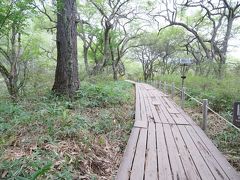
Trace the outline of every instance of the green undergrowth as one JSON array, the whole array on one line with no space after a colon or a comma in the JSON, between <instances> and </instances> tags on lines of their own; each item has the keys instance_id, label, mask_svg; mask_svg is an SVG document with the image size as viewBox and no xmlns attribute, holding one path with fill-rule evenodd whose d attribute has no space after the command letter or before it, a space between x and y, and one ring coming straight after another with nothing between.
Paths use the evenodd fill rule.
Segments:
<instances>
[{"instance_id":1,"label":"green undergrowth","mask_svg":"<svg viewBox=\"0 0 240 180\"><path fill-rule=\"evenodd\" d=\"M132 85L123 81L115 82L116 83L109 81L111 82L103 82L98 84L82 83L82 85L79 92L80 103L84 106L91 107L99 107L97 106L105 107L111 105L120 105L123 103L128 101L130 97L129 98L129 93L127 92L131 86Z\"/></svg>"},{"instance_id":2,"label":"green undergrowth","mask_svg":"<svg viewBox=\"0 0 240 180\"><path fill-rule=\"evenodd\" d=\"M51 93L41 93L44 95L38 97L34 96L21 97L21 101L17 103L12 103L6 98L0 99L0 179L75 179L73 178L91 179L103 177L110 180L119 162L115 159L119 159L125 147L132 124L132 120L134 105L133 85L123 81L113 82L114 81L102 82L83 82L75 100L71 102L63 98L53 96Z\"/></svg>"},{"instance_id":3,"label":"green undergrowth","mask_svg":"<svg viewBox=\"0 0 240 180\"><path fill-rule=\"evenodd\" d=\"M229 75L227 75L224 79L220 80L217 79L213 77L194 76L194 75L189 74L186 79L185 81L185 85L184 85L187 89L187 93L196 98L202 101L202 99L208 99L209 103L209 106L218 112L228 112L232 111L233 102L236 101L240 101L240 87L239 78L235 76ZM170 75L162 76L158 78L162 81L165 81L170 84L170 83L174 82L178 88L179 87L181 86L181 79L179 74L173 74L175 75ZM187 99L189 99L188 96Z\"/></svg>"}]
</instances>

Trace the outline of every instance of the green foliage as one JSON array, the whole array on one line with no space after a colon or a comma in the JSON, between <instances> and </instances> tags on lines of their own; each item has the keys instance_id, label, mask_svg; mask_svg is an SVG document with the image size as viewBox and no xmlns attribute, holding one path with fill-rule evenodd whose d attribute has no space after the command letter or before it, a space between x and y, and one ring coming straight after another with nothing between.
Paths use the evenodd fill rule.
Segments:
<instances>
[{"instance_id":1,"label":"green foliage","mask_svg":"<svg viewBox=\"0 0 240 180\"><path fill-rule=\"evenodd\" d=\"M208 99L209 101L209 106L213 108L215 111L222 112L231 112L232 110L232 106L234 101L239 101L240 86L238 82L238 78L231 75L229 75L223 80L219 80L212 77L197 76L189 74L186 79L185 82L185 86L187 89L187 93L200 100L204 99ZM179 87L181 86L181 81L180 74L175 74L173 75L169 75L158 77L162 80L160 81L165 81L169 83L174 82L175 82L176 86Z\"/></svg>"},{"instance_id":2,"label":"green foliage","mask_svg":"<svg viewBox=\"0 0 240 180\"><path fill-rule=\"evenodd\" d=\"M49 163L47 164L38 170L32 175L31 174L31 179L34 180L38 177L40 177L40 176L45 174L45 173L49 171L52 165L52 163Z\"/></svg>"},{"instance_id":3,"label":"green foliage","mask_svg":"<svg viewBox=\"0 0 240 180\"><path fill-rule=\"evenodd\" d=\"M170 27L170 28L162 30L158 35L159 36L161 41L162 41L161 44L164 45L164 43L168 43L169 41L170 45L175 45L173 46L181 45L178 43L181 43L184 39L186 35L186 33L182 28L176 27Z\"/></svg>"},{"instance_id":4,"label":"green foliage","mask_svg":"<svg viewBox=\"0 0 240 180\"><path fill-rule=\"evenodd\" d=\"M30 94L19 102L14 104L6 100L0 99L0 174L6 173L4 177L6 179L65 179L73 179L73 177L79 176L79 171L83 174L89 173L81 170L86 164L82 165L83 161L93 161L94 157L90 154L95 154L94 149L104 146L106 141L119 144L118 151L122 151L122 146L127 140L127 135L132 127L131 118L131 113L126 111L122 106L128 104L133 105L133 98L131 98L132 84L125 82L116 82L108 81L107 83L99 79L91 80L98 83L82 82L82 86L78 98L71 102L63 98L54 96L44 89L41 96L36 97L35 94ZM98 177L99 173L92 170L89 176Z\"/></svg>"},{"instance_id":5,"label":"green foliage","mask_svg":"<svg viewBox=\"0 0 240 180\"><path fill-rule=\"evenodd\" d=\"M23 180L34 180L42 176L46 173L51 169L52 163L50 162L44 162L44 161L39 159L38 156L41 154L40 151L38 155L37 153L33 155L36 159L25 158L21 158L17 159L14 161L8 161L4 160L0 165L0 172L4 169L8 173L7 175L8 179L12 180L16 179ZM30 168L33 173L31 174L26 171L30 170Z\"/></svg>"},{"instance_id":6,"label":"green foliage","mask_svg":"<svg viewBox=\"0 0 240 180\"><path fill-rule=\"evenodd\" d=\"M131 79L133 79L138 80L136 79L142 76L142 67L140 63L138 62L132 61L127 59L127 60L124 61L124 63L126 70L126 78Z\"/></svg>"},{"instance_id":7,"label":"green foliage","mask_svg":"<svg viewBox=\"0 0 240 180\"><path fill-rule=\"evenodd\" d=\"M115 105L120 105L123 103L127 102L130 98L130 94L126 93L126 91L132 86L128 83L119 81L117 82L110 81L107 86L104 82L96 84L82 83L79 93L79 97L82 105L89 107L103 107Z\"/></svg>"},{"instance_id":8,"label":"green foliage","mask_svg":"<svg viewBox=\"0 0 240 180\"><path fill-rule=\"evenodd\" d=\"M240 75L240 62L237 62L234 67L233 70L234 74L239 77Z\"/></svg>"},{"instance_id":9,"label":"green foliage","mask_svg":"<svg viewBox=\"0 0 240 180\"><path fill-rule=\"evenodd\" d=\"M32 0L13 1L9 1L3 0L0 4L0 25L1 23L0 33L0 35L2 31L6 32L7 31L11 28L11 23L15 24L16 27L22 34L23 30L22 28L24 27L28 24L27 19L29 19L32 14L33 16L34 9L31 5Z\"/></svg>"},{"instance_id":10,"label":"green foliage","mask_svg":"<svg viewBox=\"0 0 240 180\"><path fill-rule=\"evenodd\" d=\"M226 130L220 133L215 137L217 142L219 143L219 146L223 145L221 143L222 141L234 144L234 143L239 142L240 139L239 132L235 129L229 125ZM233 147L232 145L231 147Z\"/></svg>"},{"instance_id":11,"label":"green foliage","mask_svg":"<svg viewBox=\"0 0 240 180\"><path fill-rule=\"evenodd\" d=\"M106 133L111 131L114 126L114 123L108 111L103 111L100 113L100 117L99 121L95 122L92 127L92 130L97 134L106 134Z\"/></svg>"}]
</instances>

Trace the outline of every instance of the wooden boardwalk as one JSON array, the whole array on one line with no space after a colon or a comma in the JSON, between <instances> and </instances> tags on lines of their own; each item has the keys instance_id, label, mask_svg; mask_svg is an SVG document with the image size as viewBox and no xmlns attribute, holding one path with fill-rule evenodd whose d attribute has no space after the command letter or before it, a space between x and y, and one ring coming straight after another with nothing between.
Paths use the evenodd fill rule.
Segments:
<instances>
[{"instance_id":1,"label":"wooden boardwalk","mask_svg":"<svg viewBox=\"0 0 240 180\"><path fill-rule=\"evenodd\" d=\"M192 180L212 180L217 179L240 180L240 176L233 168L205 134L192 120L189 116L184 113L177 105L164 94L148 84L136 83L136 105L135 122L116 177L117 180L173 180L183 180L187 179Z\"/></svg>"}]
</instances>

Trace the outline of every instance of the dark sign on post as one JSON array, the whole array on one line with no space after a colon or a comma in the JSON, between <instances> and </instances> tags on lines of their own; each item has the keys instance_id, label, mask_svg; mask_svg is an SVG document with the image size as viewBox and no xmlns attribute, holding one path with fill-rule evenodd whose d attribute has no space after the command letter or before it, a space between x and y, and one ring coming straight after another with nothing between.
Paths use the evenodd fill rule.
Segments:
<instances>
[{"instance_id":1,"label":"dark sign on post","mask_svg":"<svg viewBox=\"0 0 240 180\"><path fill-rule=\"evenodd\" d=\"M240 128L240 102L235 102L233 108L233 124L238 127Z\"/></svg>"}]
</instances>

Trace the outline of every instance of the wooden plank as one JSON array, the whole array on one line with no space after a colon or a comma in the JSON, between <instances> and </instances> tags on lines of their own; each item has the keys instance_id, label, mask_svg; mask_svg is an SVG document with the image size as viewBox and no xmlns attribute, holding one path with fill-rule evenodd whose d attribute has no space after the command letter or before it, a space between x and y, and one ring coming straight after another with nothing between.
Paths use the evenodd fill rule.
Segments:
<instances>
[{"instance_id":1,"label":"wooden plank","mask_svg":"<svg viewBox=\"0 0 240 180\"><path fill-rule=\"evenodd\" d=\"M176 126L178 127L181 134L186 145L186 147L191 155L192 158L197 168L199 173L203 180L204 179L211 180L215 179L211 171L210 171L208 166L204 160L202 156L198 150L195 144L188 133L185 127L186 126L180 125Z\"/></svg>"},{"instance_id":2,"label":"wooden plank","mask_svg":"<svg viewBox=\"0 0 240 180\"><path fill-rule=\"evenodd\" d=\"M164 103L166 108L170 114L178 114L179 113L173 105L168 99L167 97L160 97L160 100Z\"/></svg>"},{"instance_id":3,"label":"wooden plank","mask_svg":"<svg viewBox=\"0 0 240 180\"><path fill-rule=\"evenodd\" d=\"M149 122L148 133L147 149L146 153L146 157L145 174L145 180L156 180L158 179L157 166L157 157L156 142L155 125L153 122Z\"/></svg>"},{"instance_id":4,"label":"wooden plank","mask_svg":"<svg viewBox=\"0 0 240 180\"><path fill-rule=\"evenodd\" d=\"M145 98L145 101L146 105L145 105L149 115L150 115L150 120L153 120L154 122L158 122L160 123L161 121L159 117L155 107L152 103L151 99L153 99L153 97L155 98L155 96L152 96L151 98ZM151 93L150 95L150 92L148 92L148 96L150 97Z\"/></svg>"},{"instance_id":5,"label":"wooden plank","mask_svg":"<svg viewBox=\"0 0 240 180\"><path fill-rule=\"evenodd\" d=\"M142 86L140 84L139 89L140 103L141 108L140 113L141 111L141 120L143 121L147 121L147 116L146 112L144 99L142 90Z\"/></svg>"},{"instance_id":6,"label":"wooden plank","mask_svg":"<svg viewBox=\"0 0 240 180\"><path fill-rule=\"evenodd\" d=\"M174 120L176 124L181 125L189 125L189 122L185 120L186 119L181 116L178 115L180 114L170 114L171 116Z\"/></svg>"},{"instance_id":7,"label":"wooden plank","mask_svg":"<svg viewBox=\"0 0 240 180\"><path fill-rule=\"evenodd\" d=\"M152 101L156 100L156 96L150 94L152 93L150 92L149 91L149 95L151 95L150 97Z\"/></svg>"},{"instance_id":8,"label":"wooden plank","mask_svg":"<svg viewBox=\"0 0 240 180\"><path fill-rule=\"evenodd\" d=\"M164 103L161 101L161 98L158 98L158 99L161 104L162 105L158 105L158 108L162 110L161 111L164 115L167 120L168 123L172 124L176 124L176 123L167 110Z\"/></svg>"},{"instance_id":9,"label":"wooden plank","mask_svg":"<svg viewBox=\"0 0 240 180\"><path fill-rule=\"evenodd\" d=\"M116 180L128 180L130 176L130 173L134 157L135 153L136 146L138 139L140 129L138 128L133 128L131 133L123 156L121 162L116 178Z\"/></svg>"},{"instance_id":10,"label":"wooden plank","mask_svg":"<svg viewBox=\"0 0 240 180\"><path fill-rule=\"evenodd\" d=\"M175 107L175 108L181 113L177 115L180 116L182 116L188 123L192 125L197 126L197 124L190 118L188 114L184 111L173 101L172 102Z\"/></svg>"},{"instance_id":11,"label":"wooden plank","mask_svg":"<svg viewBox=\"0 0 240 180\"><path fill-rule=\"evenodd\" d=\"M182 120L180 121L185 122L182 124L186 124L190 125L190 124L186 119L185 117L184 119L184 116L180 114L175 114L176 117L180 119Z\"/></svg>"},{"instance_id":12,"label":"wooden plank","mask_svg":"<svg viewBox=\"0 0 240 180\"><path fill-rule=\"evenodd\" d=\"M169 106L168 110L170 114L179 114L179 112L174 106L170 100L166 97L162 97L163 100L166 104L167 102L168 107Z\"/></svg>"},{"instance_id":13,"label":"wooden plank","mask_svg":"<svg viewBox=\"0 0 240 180\"><path fill-rule=\"evenodd\" d=\"M154 118L154 122L159 123L161 123L162 122L156 109L156 107L151 104L150 103L150 108L152 112Z\"/></svg>"},{"instance_id":14,"label":"wooden plank","mask_svg":"<svg viewBox=\"0 0 240 180\"><path fill-rule=\"evenodd\" d=\"M158 166L158 170L159 180L172 180L172 176L171 167L169 162L170 162L168 154L168 150L166 145L165 136L163 130L163 125L158 123L156 125L156 129L157 147L157 152Z\"/></svg>"},{"instance_id":15,"label":"wooden plank","mask_svg":"<svg viewBox=\"0 0 240 180\"><path fill-rule=\"evenodd\" d=\"M158 107L160 106L155 106L155 108L159 116L161 123L166 123L164 124L169 123L163 112L161 108Z\"/></svg>"},{"instance_id":16,"label":"wooden plank","mask_svg":"<svg viewBox=\"0 0 240 180\"><path fill-rule=\"evenodd\" d=\"M154 122L159 123L161 123L162 122L156 109L156 105L155 107L153 102L156 101L156 100L157 99L155 95L151 92L148 93L151 95L151 100L149 100L149 105L150 103L149 107L150 105L150 109L152 112L152 114L154 118Z\"/></svg>"},{"instance_id":17,"label":"wooden plank","mask_svg":"<svg viewBox=\"0 0 240 180\"><path fill-rule=\"evenodd\" d=\"M196 133L191 126L185 128L187 129L187 130L195 144L208 166L212 173L216 179L229 179L226 175L224 171L223 171L221 167L216 160L212 155L212 153L206 148L205 144L204 144Z\"/></svg>"},{"instance_id":18,"label":"wooden plank","mask_svg":"<svg viewBox=\"0 0 240 180\"><path fill-rule=\"evenodd\" d=\"M187 148L186 149L186 144L185 144L177 127L177 125L172 125L171 127L170 125L173 135L173 136L179 152L179 154L181 157L185 171L186 174L188 179L198 180L202 179L201 178L197 169Z\"/></svg>"},{"instance_id":19,"label":"wooden plank","mask_svg":"<svg viewBox=\"0 0 240 180\"><path fill-rule=\"evenodd\" d=\"M158 101L156 100L151 102L153 103L151 104L156 105L160 105L162 104Z\"/></svg>"},{"instance_id":20,"label":"wooden plank","mask_svg":"<svg viewBox=\"0 0 240 180\"><path fill-rule=\"evenodd\" d=\"M152 86L148 84L142 84L146 90L153 90L156 89Z\"/></svg>"},{"instance_id":21,"label":"wooden plank","mask_svg":"<svg viewBox=\"0 0 240 180\"><path fill-rule=\"evenodd\" d=\"M197 126L192 126L192 129L189 130L189 133L197 133L194 135L197 135L196 138L199 138L204 146L211 154L221 167L222 170L226 173L229 178L229 179L234 180L240 180L240 174L234 169L223 155L211 141L201 129Z\"/></svg>"},{"instance_id":22,"label":"wooden plank","mask_svg":"<svg viewBox=\"0 0 240 180\"><path fill-rule=\"evenodd\" d=\"M169 104L165 101L165 97L159 97L159 98L165 106L167 110L168 109L170 108Z\"/></svg>"},{"instance_id":23,"label":"wooden plank","mask_svg":"<svg viewBox=\"0 0 240 180\"><path fill-rule=\"evenodd\" d=\"M142 90L142 94L144 94L145 95L143 99L144 101L144 106L146 110L147 118L148 121L153 121L153 116L151 110L150 112L149 103L149 94L143 87Z\"/></svg>"},{"instance_id":24,"label":"wooden plank","mask_svg":"<svg viewBox=\"0 0 240 180\"><path fill-rule=\"evenodd\" d=\"M135 103L135 121L140 121L141 119L141 108L140 99L140 95L139 90L140 92L139 86L137 83L135 87L135 93L136 95L135 100L136 98Z\"/></svg>"},{"instance_id":25,"label":"wooden plank","mask_svg":"<svg viewBox=\"0 0 240 180\"><path fill-rule=\"evenodd\" d=\"M153 89L155 90L151 90L156 94L157 97L167 97L169 96L160 91L156 89Z\"/></svg>"},{"instance_id":26,"label":"wooden plank","mask_svg":"<svg viewBox=\"0 0 240 180\"><path fill-rule=\"evenodd\" d=\"M140 129L140 132L135 155L131 172L130 179L131 180L138 180L143 179L144 175L145 156L146 150L147 133L147 129Z\"/></svg>"},{"instance_id":27,"label":"wooden plank","mask_svg":"<svg viewBox=\"0 0 240 180\"><path fill-rule=\"evenodd\" d=\"M171 129L169 124L163 124L165 136L166 138L166 142L169 154L171 168L172 168L173 179L187 179L184 168L182 164L182 161L180 155L179 157L179 153L172 134Z\"/></svg>"},{"instance_id":28,"label":"wooden plank","mask_svg":"<svg viewBox=\"0 0 240 180\"><path fill-rule=\"evenodd\" d=\"M148 91L149 90L154 90L155 88L154 87L147 84L142 84L144 88L144 89Z\"/></svg>"},{"instance_id":29,"label":"wooden plank","mask_svg":"<svg viewBox=\"0 0 240 180\"><path fill-rule=\"evenodd\" d=\"M170 124L189 124L188 121L187 121L183 118L177 118L179 117L175 115L177 115L176 113L174 114L170 114L170 113L166 107L166 102L162 99L164 98L159 97L161 98L158 98L158 99L161 104L160 106L163 111L164 114Z\"/></svg>"},{"instance_id":30,"label":"wooden plank","mask_svg":"<svg viewBox=\"0 0 240 180\"><path fill-rule=\"evenodd\" d=\"M155 88L151 86L146 85L148 84L143 84L144 88L148 91L150 90L154 90Z\"/></svg>"},{"instance_id":31,"label":"wooden plank","mask_svg":"<svg viewBox=\"0 0 240 180\"><path fill-rule=\"evenodd\" d=\"M146 121L141 121L143 120L139 121L135 121L134 126L134 127L143 128L147 128L148 122Z\"/></svg>"},{"instance_id":32,"label":"wooden plank","mask_svg":"<svg viewBox=\"0 0 240 180\"><path fill-rule=\"evenodd\" d=\"M194 126L198 126L191 118L188 114L184 112L180 112L179 116L182 116L190 125ZM183 110L182 109L182 111L183 111Z\"/></svg>"},{"instance_id":33,"label":"wooden plank","mask_svg":"<svg viewBox=\"0 0 240 180\"><path fill-rule=\"evenodd\" d=\"M159 120L161 123L169 123L169 122L165 115L164 114L163 110L160 108L160 106L161 104L162 106L161 102L160 105L158 105L154 105L155 108L153 108L157 110L156 111L159 117ZM155 95L154 91L150 91L152 92L148 92L153 96ZM157 100L159 99L155 96L157 99ZM158 120L156 121L157 123L158 121Z\"/></svg>"}]
</instances>

